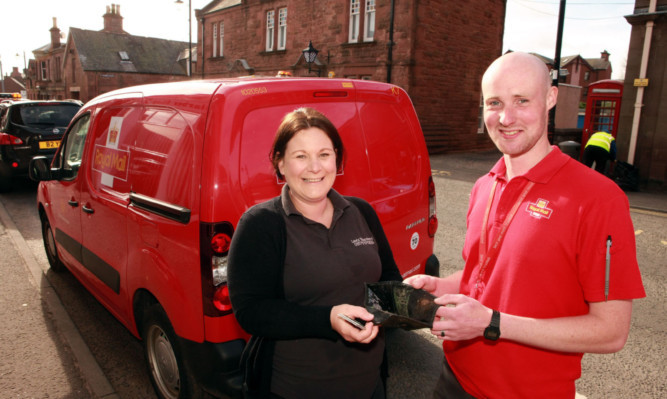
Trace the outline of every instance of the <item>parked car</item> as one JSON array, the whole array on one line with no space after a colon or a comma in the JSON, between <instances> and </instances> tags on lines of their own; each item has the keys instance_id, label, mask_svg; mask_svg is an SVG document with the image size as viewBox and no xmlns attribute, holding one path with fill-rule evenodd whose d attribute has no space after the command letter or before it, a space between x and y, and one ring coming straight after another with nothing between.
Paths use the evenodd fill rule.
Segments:
<instances>
[{"instance_id":1,"label":"parked car","mask_svg":"<svg viewBox=\"0 0 667 399\"><path fill-rule=\"evenodd\" d=\"M68 101L17 101L2 107L0 122L0 191L8 191L11 187L11 181L14 176L27 176L29 163L34 155L44 155L51 160L69 123L82 105Z\"/></svg>"},{"instance_id":2,"label":"parked car","mask_svg":"<svg viewBox=\"0 0 667 399\"><path fill-rule=\"evenodd\" d=\"M160 398L197 398L205 392L220 397L241 397L242 377L237 365L249 335L241 329L234 317L227 286L227 252L239 218L247 208L280 194L281 186L267 157L283 115L303 105L319 109L338 127L349 157L334 186L341 194L360 196L375 206L402 274L438 273L439 265L433 251L436 228L435 193L428 154L418 119L408 95L398 87L377 82L327 79L244 78L238 79L169 83L132 87L108 93L89 101L75 116L51 165L46 157L35 157L30 166L30 176L39 182L37 203L47 257L54 272L66 268L143 343L152 384Z\"/></svg>"}]
</instances>

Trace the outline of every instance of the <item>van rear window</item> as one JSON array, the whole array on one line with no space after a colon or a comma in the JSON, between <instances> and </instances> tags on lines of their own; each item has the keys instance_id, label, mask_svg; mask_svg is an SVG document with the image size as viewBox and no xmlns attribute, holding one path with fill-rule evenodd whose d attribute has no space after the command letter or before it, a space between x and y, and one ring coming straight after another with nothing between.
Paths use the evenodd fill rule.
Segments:
<instances>
[{"instance_id":1,"label":"van rear window","mask_svg":"<svg viewBox=\"0 0 667 399\"><path fill-rule=\"evenodd\" d=\"M401 105L395 102L380 102L376 99L367 103L348 102L326 102L309 105L326 115L338 129L348 155L341 175L337 177L334 187L341 193L358 196L371 201L391 197L412 189L418 184L419 156L421 152L415 134L420 132L419 127L413 125ZM282 184L278 182L269 160L269 154L274 135L283 117L288 113L303 105L284 105L253 110L244 118L239 165L241 184L246 203L251 204L258 203L279 194Z\"/></svg>"}]
</instances>

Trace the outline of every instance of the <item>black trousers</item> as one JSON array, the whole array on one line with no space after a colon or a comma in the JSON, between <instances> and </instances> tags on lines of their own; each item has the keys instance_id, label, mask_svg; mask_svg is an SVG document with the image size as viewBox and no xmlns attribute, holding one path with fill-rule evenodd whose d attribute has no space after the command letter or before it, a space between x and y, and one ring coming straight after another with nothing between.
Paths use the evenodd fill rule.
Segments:
<instances>
[{"instance_id":1,"label":"black trousers","mask_svg":"<svg viewBox=\"0 0 667 399\"><path fill-rule=\"evenodd\" d=\"M443 368L439 379L437 382L432 398L435 399L476 399L466 392L459 383L449 365L446 358L443 361Z\"/></svg>"},{"instance_id":2,"label":"black trousers","mask_svg":"<svg viewBox=\"0 0 667 399\"><path fill-rule=\"evenodd\" d=\"M584 163L587 167L591 167L595 161L595 170L605 175L607 161L611 160L610 153L606 150L600 147L591 145L584 149L583 159L584 157Z\"/></svg>"}]
</instances>

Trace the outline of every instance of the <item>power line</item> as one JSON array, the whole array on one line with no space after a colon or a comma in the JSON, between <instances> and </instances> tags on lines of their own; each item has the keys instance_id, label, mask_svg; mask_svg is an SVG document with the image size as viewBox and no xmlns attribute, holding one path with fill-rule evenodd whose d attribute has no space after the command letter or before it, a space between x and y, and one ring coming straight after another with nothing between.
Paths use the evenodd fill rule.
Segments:
<instances>
[{"instance_id":1,"label":"power line","mask_svg":"<svg viewBox=\"0 0 667 399\"><path fill-rule=\"evenodd\" d=\"M530 10L537 13L554 17L559 16L554 12L550 12L534 8L530 6L522 3L535 3L555 5L558 4L551 1L525 0L515 0L514 3ZM617 16L597 17L565 17L565 19L570 20L582 20L587 21L606 20L622 18L624 15L615 15ZM568 3L568 6L573 5L629 5L635 3Z\"/></svg>"}]
</instances>

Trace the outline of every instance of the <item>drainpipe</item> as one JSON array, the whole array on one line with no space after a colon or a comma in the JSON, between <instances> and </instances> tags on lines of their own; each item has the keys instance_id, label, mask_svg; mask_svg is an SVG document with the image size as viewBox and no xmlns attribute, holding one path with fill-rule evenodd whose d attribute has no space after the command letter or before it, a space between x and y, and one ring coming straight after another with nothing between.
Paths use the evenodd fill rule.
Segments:
<instances>
[{"instance_id":1,"label":"drainpipe","mask_svg":"<svg viewBox=\"0 0 667 399\"><path fill-rule=\"evenodd\" d=\"M391 83L391 79L393 58L393 49L394 41L393 43L394 25L395 4L395 0L391 0L390 22L389 33L388 53L387 58L387 83Z\"/></svg>"},{"instance_id":2,"label":"drainpipe","mask_svg":"<svg viewBox=\"0 0 667 399\"><path fill-rule=\"evenodd\" d=\"M634 160L639 126L641 117L641 109L643 106L643 102L644 86L639 86L637 92L636 101L634 107L634 113L630 141L628 155L628 164L634 164ZM640 73L639 78L642 79L646 78L647 67L651 41L654 23L653 19L646 22L645 36L640 69ZM649 10L649 14L656 12L656 0L650 0Z\"/></svg>"},{"instance_id":3,"label":"drainpipe","mask_svg":"<svg viewBox=\"0 0 667 399\"><path fill-rule=\"evenodd\" d=\"M206 60L205 53L205 39L206 35L205 26L205 18L203 17L201 18L202 34L202 38L201 49L202 53L201 60L201 75L202 79L204 78L205 74L205 58ZM199 49L199 43L197 43L197 52ZM199 65L199 56L197 62Z\"/></svg>"}]
</instances>

